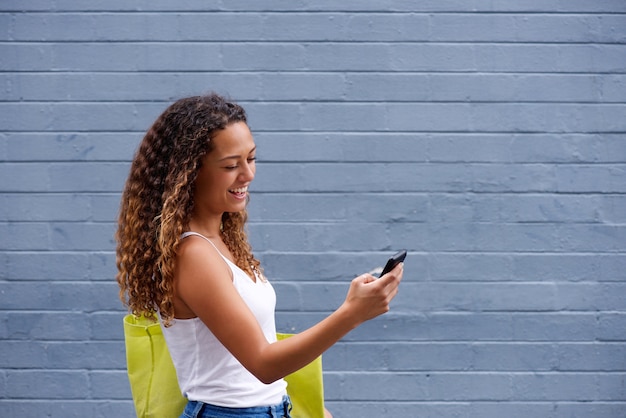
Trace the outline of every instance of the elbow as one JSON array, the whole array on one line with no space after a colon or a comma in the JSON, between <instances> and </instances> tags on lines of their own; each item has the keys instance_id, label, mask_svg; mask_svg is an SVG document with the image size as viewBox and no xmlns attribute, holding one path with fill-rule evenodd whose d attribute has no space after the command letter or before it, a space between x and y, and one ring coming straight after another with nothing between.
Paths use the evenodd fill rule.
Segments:
<instances>
[{"instance_id":1,"label":"elbow","mask_svg":"<svg viewBox=\"0 0 626 418\"><path fill-rule=\"evenodd\" d=\"M242 365L257 379L264 384L270 384L284 377L285 375L282 365L283 361L277 358L266 351L262 351L253 356L253 360L248 362L242 362Z\"/></svg>"},{"instance_id":2,"label":"elbow","mask_svg":"<svg viewBox=\"0 0 626 418\"><path fill-rule=\"evenodd\" d=\"M267 365L255 365L250 367L246 367L249 372L257 379L264 384L271 384L285 376L280 375L276 369L271 367L267 367Z\"/></svg>"},{"instance_id":3,"label":"elbow","mask_svg":"<svg viewBox=\"0 0 626 418\"><path fill-rule=\"evenodd\" d=\"M275 381L279 379L276 378L268 377L260 377L259 380L264 384L268 385L275 382Z\"/></svg>"},{"instance_id":4,"label":"elbow","mask_svg":"<svg viewBox=\"0 0 626 418\"><path fill-rule=\"evenodd\" d=\"M259 370L251 373L260 381L264 384L269 384L273 383L283 377L276 374L276 373L268 370L264 371Z\"/></svg>"}]
</instances>

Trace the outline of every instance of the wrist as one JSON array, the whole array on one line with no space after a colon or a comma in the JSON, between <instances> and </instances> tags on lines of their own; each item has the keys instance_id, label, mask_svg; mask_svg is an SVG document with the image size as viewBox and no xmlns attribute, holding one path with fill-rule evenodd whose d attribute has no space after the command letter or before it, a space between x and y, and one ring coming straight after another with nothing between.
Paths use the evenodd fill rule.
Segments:
<instances>
[{"instance_id":1,"label":"wrist","mask_svg":"<svg viewBox=\"0 0 626 418\"><path fill-rule=\"evenodd\" d=\"M344 302L335 312L340 322L345 325L348 332L358 327L364 321L359 318L353 311L348 303Z\"/></svg>"}]
</instances>

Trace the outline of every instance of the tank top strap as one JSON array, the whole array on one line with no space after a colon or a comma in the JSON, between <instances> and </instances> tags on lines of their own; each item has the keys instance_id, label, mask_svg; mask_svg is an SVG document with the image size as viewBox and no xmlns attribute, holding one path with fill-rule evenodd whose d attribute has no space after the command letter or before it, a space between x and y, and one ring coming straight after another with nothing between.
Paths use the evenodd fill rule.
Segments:
<instances>
[{"instance_id":1,"label":"tank top strap","mask_svg":"<svg viewBox=\"0 0 626 418\"><path fill-rule=\"evenodd\" d=\"M224 256L215 245L211 240L199 233L192 231L186 231L188 232L184 232L181 236L182 239L186 238L190 236L197 236L204 239L212 245L220 255L222 258L226 258Z\"/></svg>"},{"instance_id":2,"label":"tank top strap","mask_svg":"<svg viewBox=\"0 0 626 418\"><path fill-rule=\"evenodd\" d=\"M187 231L180 235L182 239L186 238L190 236L197 236L207 241L214 247L217 252L223 259L229 267L233 275L233 281L235 276L234 272L236 270L240 271L243 275L252 280L253 283L257 283L259 278L261 282L266 283L267 279L261 275L258 275L256 271L254 273L254 278L251 278L249 275L233 262L223 255L211 240L199 233L192 231Z\"/></svg>"}]
</instances>

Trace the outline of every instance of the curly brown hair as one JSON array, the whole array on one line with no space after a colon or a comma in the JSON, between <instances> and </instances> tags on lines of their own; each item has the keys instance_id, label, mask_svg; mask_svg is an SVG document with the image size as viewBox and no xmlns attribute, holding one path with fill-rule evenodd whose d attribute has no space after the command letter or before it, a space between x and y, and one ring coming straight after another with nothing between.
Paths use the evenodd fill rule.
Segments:
<instances>
[{"instance_id":1,"label":"curly brown hair","mask_svg":"<svg viewBox=\"0 0 626 418\"><path fill-rule=\"evenodd\" d=\"M117 242L117 278L120 288L120 298L134 315L152 316L157 310L167 326L174 317L173 294L173 276L177 250L181 241L181 234L187 230L194 204L193 187L204 156L213 150L212 139L218 131L235 122L247 122L246 113L242 107L216 94L181 99L169 106L157 119L145 135L134 157L122 196L116 236ZM262 274L259 261L253 256L244 227L247 220L247 211L223 214L221 236L234 258L237 265L249 274Z\"/></svg>"}]
</instances>

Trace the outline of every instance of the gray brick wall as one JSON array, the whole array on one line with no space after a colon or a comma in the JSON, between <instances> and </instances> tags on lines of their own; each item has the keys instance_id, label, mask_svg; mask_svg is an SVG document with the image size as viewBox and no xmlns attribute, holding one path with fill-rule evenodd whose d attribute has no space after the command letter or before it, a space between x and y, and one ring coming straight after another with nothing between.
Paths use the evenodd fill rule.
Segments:
<instances>
[{"instance_id":1,"label":"gray brick wall","mask_svg":"<svg viewBox=\"0 0 626 418\"><path fill-rule=\"evenodd\" d=\"M390 313L354 331L324 355L326 401L336 417L583 418L626 417L626 2L621 0L465 1L242 1L226 2L145 0L135 1L4 0L0 12L0 417L133 417L126 374L121 319L124 313L116 294L113 235L120 194L134 150L150 123L174 98L213 90L230 95L248 109L260 156L252 197L250 232L254 247L279 295L278 325L284 331L301 331L340 305L351 278L380 264L396 249L408 248L404 283Z\"/></svg>"}]
</instances>

